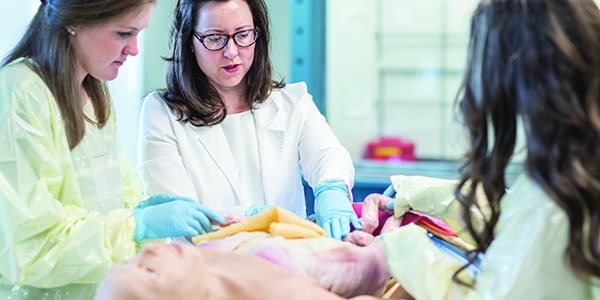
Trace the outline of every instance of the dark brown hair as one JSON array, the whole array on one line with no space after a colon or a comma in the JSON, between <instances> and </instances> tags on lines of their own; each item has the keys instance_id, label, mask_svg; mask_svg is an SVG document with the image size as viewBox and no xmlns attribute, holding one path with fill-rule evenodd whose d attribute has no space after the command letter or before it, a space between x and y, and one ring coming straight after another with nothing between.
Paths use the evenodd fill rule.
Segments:
<instances>
[{"instance_id":1,"label":"dark brown hair","mask_svg":"<svg viewBox=\"0 0 600 300\"><path fill-rule=\"evenodd\" d=\"M127 13L144 4L156 2L153 0L45 0L40 6L23 36L18 43L2 61L3 66L21 57L31 58L34 63L29 65L43 79L54 96L63 118L70 148L73 149L82 139L85 133L85 123L87 119L84 115L78 88L79 83L74 82L75 74L75 56L69 40L69 34L65 28L72 26L84 26L102 23ZM96 113L96 124L100 127L104 126L109 117L111 108L109 93L105 82L88 75L84 78L83 85L90 98Z\"/></svg>"},{"instance_id":2,"label":"dark brown hair","mask_svg":"<svg viewBox=\"0 0 600 300\"><path fill-rule=\"evenodd\" d=\"M214 1L226 2L231 0L178 0L175 11L170 35L171 43L171 55L166 59L168 63L166 80L167 88L160 92L167 105L179 114L179 121L188 122L196 126L204 126L218 124L224 119L227 113L223 99L216 89L209 82L207 77L199 67L192 52L193 32L197 14L204 4ZM283 81L277 82L272 79L272 65L269 53L270 36L268 10L263 0L247 0L253 19L254 26L262 31L255 44L255 54L253 63L244 79L247 85L246 98L249 107L253 108L255 103L260 103L267 99L273 88L281 88L285 86Z\"/></svg>"},{"instance_id":3,"label":"dark brown hair","mask_svg":"<svg viewBox=\"0 0 600 300\"><path fill-rule=\"evenodd\" d=\"M568 217L569 236L565 256L575 271L582 277L600 276L600 148L598 144L600 139L600 12L593 0L492 0L481 2L472 17L469 63L459 98L460 112L470 136L470 149L466 156L467 161L462 170L462 177L456 191L456 196L462 204L467 227L477 243L477 251L485 252L493 240L495 227L501 213L500 202L506 190L505 171L515 149L518 116L522 119L527 143L525 165L526 174L540 185L565 212ZM478 208L474 194L479 187L484 191L492 213L483 229L476 228L468 212Z\"/></svg>"}]
</instances>

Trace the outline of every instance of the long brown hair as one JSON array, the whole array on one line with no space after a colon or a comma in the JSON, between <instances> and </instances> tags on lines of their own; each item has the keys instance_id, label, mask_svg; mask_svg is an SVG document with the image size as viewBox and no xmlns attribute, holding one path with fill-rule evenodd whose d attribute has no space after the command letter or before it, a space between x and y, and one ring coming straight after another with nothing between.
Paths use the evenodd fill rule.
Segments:
<instances>
[{"instance_id":1,"label":"long brown hair","mask_svg":"<svg viewBox=\"0 0 600 300\"><path fill-rule=\"evenodd\" d=\"M78 91L78 83L74 83L75 73L75 57L66 28L72 26L91 25L104 22L127 13L143 4L156 2L152 0L44 0L41 4L23 36L17 44L2 61L3 66L21 57L30 58L33 62L29 66L43 79L54 96L63 118L70 148L73 149L82 139L85 133L85 125L86 121ZM88 75L84 78L83 86L89 96L96 113L96 124L100 127L104 126L110 116L111 110L110 95L105 82Z\"/></svg>"},{"instance_id":2,"label":"long brown hair","mask_svg":"<svg viewBox=\"0 0 600 300\"><path fill-rule=\"evenodd\" d=\"M474 238L479 252L485 252L494 238L494 230L500 215L500 202L506 190L505 171L515 148L518 116L522 118L526 135L527 149L525 168L527 175L540 185L565 212L568 217L569 236L565 256L575 271L583 277L600 276L600 149L600 13L593 0L487 0L480 3L472 17L469 63L459 98L460 111L470 135L470 147L455 196L461 202L468 229ZM492 213L483 229L476 229L468 211L478 208L474 191L479 188L484 191Z\"/></svg>"},{"instance_id":3,"label":"long brown hair","mask_svg":"<svg viewBox=\"0 0 600 300\"><path fill-rule=\"evenodd\" d=\"M179 120L190 123L196 126L204 126L217 124L223 121L227 113L223 99L216 89L210 84L206 75L199 67L192 52L193 30L198 10L206 3L214 1L226 2L231 0L178 0L176 7L170 35L171 43L171 52L170 57L165 58L168 63L166 80L167 88L160 93L168 105L179 114ZM272 89L285 87L285 82L272 80L272 65L269 53L270 33L267 7L263 0L246 0L250 9L255 27L262 31L255 44L255 56L251 67L244 79L247 85L246 96L246 102L252 109L256 103L260 103L267 99Z\"/></svg>"}]
</instances>

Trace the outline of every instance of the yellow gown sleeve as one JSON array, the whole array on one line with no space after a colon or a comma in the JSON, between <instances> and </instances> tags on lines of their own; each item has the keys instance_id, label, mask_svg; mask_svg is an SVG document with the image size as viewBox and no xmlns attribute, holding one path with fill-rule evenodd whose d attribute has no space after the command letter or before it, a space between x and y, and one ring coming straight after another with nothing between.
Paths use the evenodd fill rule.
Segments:
<instances>
[{"instance_id":1,"label":"yellow gown sleeve","mask_svg":"<svg viewBox=\"0 0 600 300\"><path fill-rule=\"evenodd\" d=\"M430 240L425 229L414 224L409 224L383 236L383 245L386 262L391 275L416 299L477 299L476 295L470 296L474 298L463 298L470 293L467 287L453 283L451 279L455 271L462 267L459 262L441 252ZM461 278L468 282L473 282L468 272L461 272Z\"/></svg>"},{"instance_id":2,"label":"yellow gown sleeve","mask_svg":"<svg viewBox=\"0 0 600 300\"><path fill-rule=\"evenodd\" d=\"M408 209L412 209L440 219L447 223L452 229L461 239L470 244L474 244L473 239L467 231L462 216L460 203L455 200L454 192L457 182L453 180L419 176L394 175L390 179L396 191L394 202L394 212L396 217L403 215ZM482 226L484 217L488 212L488 206L481 204L483 212L472 211L472 215L480 217L474 220L476 227Z\"/></svg>"},{"instance_id":3,"label":"yellow gown sleeve","mask_svg":"<svg viewBox=\"0 0 600 300\"><path fill-rule=\"evenodd\" d=\"M480 268L473 288L468 288L453 281L452 276L461 265L459 261L441 251L430 239L423 228L410 224L382 236L385 259L392 276L416 299L554 299L591 299L598 294L598 287L578 277L565 259L564 252L568 243L568 219L566 215L537 184L522 175L511 187L501 201L501 214L498 221L494 240L481 258ZM460 276L466 281L470 280L471 273L463 272Z\"/></svg>"},{"instance_id":4,"label":"yellow gown sleeve","mask_svg":"<svg viewBox=\"0 0 600 300\"><path fill-rule=\"evenodd\" d=\"M39 288L51 288L72 284L96 284L115 262L120 262L136 254L133 239L134 224L131 209L117 209L105 215L84 209L82 205L85 196L78 184L73 166L62 119L51 93L40 78L20 62L0 69L0 145L0 196L0 224L2 235L0 239L0 277L4 284L23 285Z\"/></svg>"}]
</instances>

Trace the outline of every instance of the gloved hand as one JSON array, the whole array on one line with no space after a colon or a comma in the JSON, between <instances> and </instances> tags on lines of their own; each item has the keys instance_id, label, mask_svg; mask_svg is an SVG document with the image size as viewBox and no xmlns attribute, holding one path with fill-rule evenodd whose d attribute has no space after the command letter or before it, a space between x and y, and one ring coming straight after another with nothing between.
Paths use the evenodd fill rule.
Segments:
<instances>
[{"instance_id":1,"label":"gloved hand","mask_svg":"<svg viewBox=\"0 0 600 300\"><path fill-rule=\"evenodd\" d=\"M392 198L388 203L386 203L385 209L393 211L394 209L394 199L393 199L396 193L395 189L391 183L385 190L382 195Z\"/></svg>"},{"instance_id":2,"label":"gloved hand","mask_svg":"<svg viewBox=\"0 0 600 300\"><path fill-rule=\"evenodd\" d=\"M358 230L363 229L358 218L352 207L351 201L348 198L348 190L344 181L335 179L336 180L327 180L318 184L314 189L315 205L315 211L317 224L323 228L328 236L340 240L350 233L350 223Z\"/></svg>"},{"instance_id":3,"label":"gloved hand","mask_svg":"<svg viewBox=\"0 0 600 300\"><path fill-rule=\"evenodd\" d=\"M181 196L178 196L170 194L154 194L145 200L138 203L137 207L142 208L144 208L150 206L156 205L175 200L182 200L194 203L196 203L196 201L190 198Z\"/></svg>"},{"instance_id":4,"label":"gloved hand","mask_svg":"<svg viewBox=\"0 0 600 300\"><path fill-rule=\"evenodd\" d=\"M159 194L139 203L134 210L135 224L136 225L134 237L135 241L140 241L148 239L154 239L171 237L194 236L206 233L212 231L211 219L219 223L226 223L225 218L213 210L192 200L192 199L163 194Z\"/></svg>"},{"instance_id":5,"label":"gloved hand","mask_svg":"<svg viewBox=\"0 0 600 300\"><path fill-rule=\"evenodd\" d=\"M244 214L247 217L253 216L262 212L272 207L271 205L263 204L254 204L247 208Z\"/></svg>"}]
</instances>

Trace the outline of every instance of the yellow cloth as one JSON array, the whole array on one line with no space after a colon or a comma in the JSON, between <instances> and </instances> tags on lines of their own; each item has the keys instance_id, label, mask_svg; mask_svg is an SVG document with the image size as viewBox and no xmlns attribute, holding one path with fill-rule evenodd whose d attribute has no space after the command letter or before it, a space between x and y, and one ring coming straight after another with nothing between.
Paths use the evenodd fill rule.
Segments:
<instances>
[{"instance_id":1,"label":"yellow cloth","mask_svg":"<svg viewBox=\"0 0 600 300\"><path fill-rule=\"evenodd\" d=\"M277 206L275 206L254 216L243 219L241 222L233 224L217 231L192 238L193 243L197 244L203 241L208 241L222 238L233 235L240 232L245 232L260 231L267 232L274 236L280 236L291 239L296 238L320 237L325 236L324 230L313 222L304 219L289 211Z\"/></svg>"}]
</instances>

